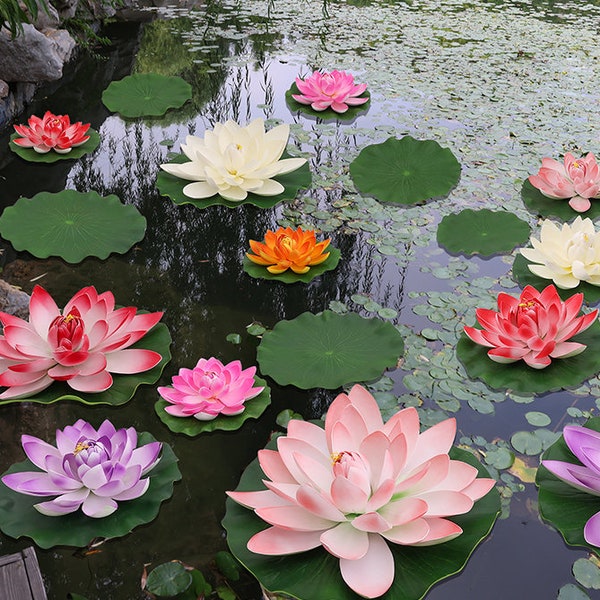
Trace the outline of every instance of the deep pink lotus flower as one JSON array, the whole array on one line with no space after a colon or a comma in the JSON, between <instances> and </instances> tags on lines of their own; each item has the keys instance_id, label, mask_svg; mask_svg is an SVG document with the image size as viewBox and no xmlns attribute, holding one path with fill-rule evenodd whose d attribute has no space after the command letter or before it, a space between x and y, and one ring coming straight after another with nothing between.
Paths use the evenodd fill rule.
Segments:
<instances>
[{"instance_id":1,"label":"deep pink lotus flower","mask_svg":"<svg viewBox=\"0 0 600 600\"><path fill-rule=\"evenodd\" d=\"M331 405L325 418L325 429L306 421L289 421L287 435L277 438L277 451L265 449L258 452L259 463L266 476L266 490L249 492L227 492L231 498L253 511L272 526L253 536L248 543L249 550L264 555L284 555L306 551L320 546L339 559L342 577L348 586L358 594L368 598L379 597L389 589L394 579L394 559L388 543L407 545L433 545L452 539L461 534L463 529L445 517L467 513L475 501L487 494L494 484L493 479L477 478L477 469L461 461L450 459L448 453L455 437L456 421L449 418L421 434L418 413L413 407L401 410L384 424L376 401L368 391L357 385L347 394L340 394Z\"/></svg>"},{"instance_id":2,"label":"deep pink lotus flower","mask_svg":"<svg viewBox=\"0 0 600 600\"><path fill-rule=\"evenodd\" d=\"M212 420L221 414L226 415L234 415L242 413L244 409L244 402L258 395L263 391L264 387L253 387L256 367L250 367L243 370L240 361L233 361L224 365L217 359L212 357L208 359L201 358L194 369L181 368L176 376L172 378L173 387L159 387L158 392L165 400L174 405L164 408L169 414L180 417L187 417L192 416L199 420Z\"/></svg>"},{"instance_id":3,"label":"deep pink lotus flower","mask_svg":"<svg viewBox=\"0 0 600 600\"><path fill-rule=\"evenodd\" d=\"M75 390L83 392L99 392L109 389L113 382L111 373L132 374L149 370L160 362L162 356L152 350L127 348L143 337L161 318L162 312L136 314L136 307L114 309L115 303L112 292L97 293L94 287L86 287L75 294L61 312L52 298L42 287L36 285L31 296L29 322L0 311L0 320L4 327L4 335L0 336L0 385L9 388L0 395L0 399L27 397L47 388L54 381L64 381Z\"/></svg>"},{"instance_id":4,"label":"deep pink lotus flower","mask_svg":"<svg viewBox=\"0 0 600 600\"><path fill-rule=\"evenodd\" d=\"M335 70L329 73L316 71L306 79L296 78L295 82L301 94L292 94L293 99L302 104L310 105L313 110L322 111L330 108L337 113L345 113L350 106L362 105L368 101L368 97L359 97L367 88L366 84L355 84L353 76L348 72Z\"/></svg>"},{"instance_id":5,"label":"deep pink lotus flower","mask_svg":"<svg viewBox=\"0 0 600 600\"><path fill-rule=\"evenodd\" d=\"M575 294L564 302L560 298L554 285L549 285L541 293L531 286L527 286L518 299L503 292L498 295L498 304L499 312L479 307L476 312L477 319L483 329L466 326L464 330L467 336L476 343L492 348L487 354L491 359L500 363L509 363L523 359L531 368L542 369L551 364L551 359L565 358L577 355L585 350L585 344L566 341L591 326L598 316L598 309L582 316L578 316L583 300L583 293Z\"/></svg>"},{"instance_id":6,"label":"deep pink lotus flower","mask_svg":"<svg viewBox=\"0 0 600 600\"><path fill-rule=\"evenodd\" d=\"M52 150L60 154L66 154L74 147L84 144L90 136L86 135L90 125L81 122L71 123L69 115L55 115L48 110L42 118L32 115L28 120L29 127L24 125L14 125L14 129L20 137L15 139L14 143L24 148L32 148L39 153L46 153Z\"/></svg>"},{"instance_id":7,"label":"deep pink lotus flower","mask_svg":"<svg viewBox=\"0 0 600 600\"><path fill-rule=\"evenodd\" d=\"M580 490L596 496L600 496L600 433L582 426L565 426L563 432L564 439L571 452L578 458L582 465L553 460L543 460L542 465L564 482ZM584 538L590 544L600 547L600 510L588 520L584 528Z\"/></svg>"},{"instance_id":8,"label":"deep pink lotus flower","mask_svg":"<svg viewBox=\"0 0 600 600\"><path fill-rule=\"evenodd\" d=\"M155 441L137 448L137 432L133 427L116 430L110 421L105 420L96 431L90 424L83 420L79 420L72 425L56 431L56 447L30 435L22 435L22 445L28 459L42 471L19 472L6 475L1 479L6 486L20 493L41 497L58 495L54 499L33 505L40 513L50 516L59 516L77 511L80 507L87 516L97 518L108 516L118 509L118 502L139 498L147 491L150 480L143 477L157 464L162 444Z\"/></svg>"},{"instance_id":9,"label":"deep pink lotus flower","mask_svg":"<svg viewBox=\"0 0 600 600\"><path fill-rule=\"evenodd\" d=\"M533 175L528 178L530 183L544 195L554 199L563 199L570 198L569 204L576 212L586 212L591 206L590 198L600 198L600 167L592 153L588 153L586 157L576 158L570 153L566 153L563 164L551 158L544 158L540 169L537 175Z\"/></svg>"}]
</instances>

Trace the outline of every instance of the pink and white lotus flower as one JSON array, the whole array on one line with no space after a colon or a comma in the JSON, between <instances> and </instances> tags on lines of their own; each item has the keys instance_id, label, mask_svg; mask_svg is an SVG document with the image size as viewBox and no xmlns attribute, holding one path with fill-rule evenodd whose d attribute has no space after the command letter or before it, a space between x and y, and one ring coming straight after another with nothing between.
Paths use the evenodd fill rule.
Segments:
<instances>
[{"instance_id":1,"label":"pink and white lotus flower","mask_svg":"<svg viewBox=\"0 0 600 600\"><path fill-rule=\"evenodd\" d=\"M54 499L33 505L39 512L48 516L59 516L77 511L80 507L85 515L95 518L106 517L118 509L118 502L139 498L146 492L150 484L150 479L143 477L158 463L162 443L153 442L137 447L137 432L133 427L116 430L110 421L105 420L96 431L87 421L79 420L72 425L56 431L56 447L38 438L28 435L22 435L22 445L28 459L42 471L19 472L6 475L1 479L6 486L20 493L41 497L58 495Z\"/></svg>"},{"instance_id":2,"label":"pink and white lotus flower","mask_svg":"<svg viewBox=\"0 0 600 600\"><path fill-rule=\"evenodd\" d=\"M173 416L182 417L192 416L199 420L212 420L221 414L226 415L234 415L241 414L244 410L244 403L248 400L255 397L263 391L264 387L253 387L256 367L252 367L242 370L241 362L236 360L225 365L216 358L212 357L208 359L201 358L193 369L182 368L176 376L172 378L173 387L167 386L159 387L158 392L165 400L173 405L165 407L165 411Z\"/></svg>"},{"instance_id":3,"label":"pink and white lotus flower","mask_svg":"<svg viewBox=\"0 0 600 600\"><path fill-rule=\"evenodd\" d=\"M338 113L344 113L351 107L362 105L368 101L368 97L360 97L366 90L367 84L355 84L353 75L344 71L335 70L331 72L314 71L312 75L303 79L298 77L295 81L300 94L292 94L293 99L302 104L310 105L313 110L320 111L331 109Z\"/></svg>"},{"instance_id":4,"label":"pink and white lotus flower","mask_svg":"<svg viewBox=\"0 0 600 600\"><path fill-rule=\"evenodd\" d=\"M14 125L14 129L20 137L14 139L14 143L23 148L33 148L36 152L44 154L52 150L60 154L65 154L70 152L72 148L83 144L91 137L86 134L90 126L81 122L71 123L69 115L55 115L48 110L41 119L33 114L28 120L28 126L22 125Z\"/></svg>"},{"instance_id":5,"label":"pink and white lotus flower","mask_svg":"<svg viewBox=\"0 0 600 600\"><path fill-rule=\"evenodd\" d=\"M94 287L86 287L75 294L61 312L52 298L42 287L36 285L31 296L29 322L0 311L0 320L4 327L4 335L0 336L0 385L8 388L0 395L0 399L22 398L35 394L48 387L55 381L65 381L72 389L83 392L101 392L111 387L113 380L111 374L130 374L143 372L156 366L162 358L160 354L150 350L128 348L142 338L161 318L162 312L139 314L134 306L115 309L115 301L112 292L97 293Z\"/></svg>"},{"instance_id":6,"label":"pink and white lotus flower","mask_svg":"<svg viewBox=\"0 0 600 600\"><path fill-rule=\"evenodd\" d=\"M493 360L500 363L509 363L522 360L535 369L541 369L550 365L552 359L565 358L577 355L585 350L586 346L580 343L567 341L575 335L584 331L592 325L598 316L598 309L578 317L583 301L583 294L579 293L572 296L563 302L554 286L549 284L541 293L531 286L527 286L518 299L506 293L500 293L497 300L499 312L479 307L476 312L477 319L483 329L467 326L463 327L466 334L475 343L491 348L487 355Z\"/></svg>"},{"instance_id":7,"label":"pink and white lotus flower","mask_svg":"<svg viewBox=\"0 0 600 600\"><path fill-rule=\"evenodd\" d=\"M388 543L417 546L437 544L457 537L463 530L446 517L465 513L494 486L494 480L477 477L478 469L461 461L450 459L448 453L455 437L456 421L449 418L421 434L418 413L414 408L401 409L384 425L376 400L362 387L356 384L348 394L340 394L331 405L325 418L325 429L306 421L290 420L287 435L277 438L277 450L262 449L258 454L259 463L266 476L264 483L268 490L227 493L233 500L251 509L271 526L253 536L248 543L249 551L274 556L303 552L320 546L340 560L340 570L345 583L359 595L369 598L379 597L389 589L394 579L394 559Z\"/></svg>"},{"instance_id":8,"label":"pink and white lotus flower","mask_svg":"<svg viewBox=\"0 0 600 600\"><path fill-rule=\"evenodd\" d=\"M565 199L570 198L569 204L576 212L586 212L591 206L590 198L600 198L600 168L593 154L589 153L584 157L576 158L570 153L566 153L562 164L554 159L546 158L542 159L542 166L537 175L533 175L528 178L530 183L546 196L555 199Z\"/></svg>"}]
</instances>

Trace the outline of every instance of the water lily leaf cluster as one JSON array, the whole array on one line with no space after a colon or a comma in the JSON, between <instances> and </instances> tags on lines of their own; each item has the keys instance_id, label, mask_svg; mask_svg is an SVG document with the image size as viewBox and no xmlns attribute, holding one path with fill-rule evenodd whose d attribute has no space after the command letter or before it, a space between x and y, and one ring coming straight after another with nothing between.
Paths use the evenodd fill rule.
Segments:
<instances>
[{"instance_id":1,"label":"water lily leaf cluster","mask_svg":"<svg viewBox=\"0 0 600 600\"><path fill-rule=\"evenodd\" d=\"M16 144L14 141L20 137L17 133L11 135L9 146L13 152L25 160L36 163L45 163L49 164L64 160L75 160L93 152L100 145L100 135L93 129L89 128L86 135L90 138L82 144L72 148L69 152L64 154L53 152L40 153L31 148L23 147Z\"/></svg>"}]
</instances>

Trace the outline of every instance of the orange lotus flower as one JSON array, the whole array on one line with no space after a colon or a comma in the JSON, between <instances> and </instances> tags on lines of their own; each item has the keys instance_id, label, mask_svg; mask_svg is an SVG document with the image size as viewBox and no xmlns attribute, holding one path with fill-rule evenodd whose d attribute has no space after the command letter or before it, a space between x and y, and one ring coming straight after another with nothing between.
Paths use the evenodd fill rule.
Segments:
<instances>
[{"instance_id":1,"label":"orange lotus flower","mask_svg":"<svg viewBox=\"0 0 600 600\"><path fill-rule=\"evenodd\" d=\"M330 242L330 238L320 242L316 242L315 232L311 230L303 231L301 227L295 230L289 227L285 229L281 227L275 232L268 230L265 236L264 243L250 240L250 246L253 254L249 253L245 254L252 262L265 266L270 273L277 274L282 273L289 269L296 273L301 274L308 272L311 267L324 262L329 256L330 252L324 253Z\"/></svg>"}]
</instances>

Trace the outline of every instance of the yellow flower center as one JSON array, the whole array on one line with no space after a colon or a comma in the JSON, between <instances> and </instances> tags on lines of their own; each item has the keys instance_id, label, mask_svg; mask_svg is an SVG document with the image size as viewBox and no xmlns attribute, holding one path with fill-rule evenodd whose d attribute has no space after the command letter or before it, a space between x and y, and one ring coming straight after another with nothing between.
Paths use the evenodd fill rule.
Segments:
<instances>
[{"instance_id":1,"label":"yellow flower center","mask_svg":"<svg viewBox=\"0 0 600 600\"><path fill-rule=\"evenodd\" d=\"M84 442L78 442L74 450L74 455L76 455L82 451L87 449L90 447L88 443Z\"/></svg>"},{"instance_id":2,"label":"yellow flower center","mask_svg":"<svg viewBox=\"0 0 600 600\"><path fill-rule=\"evenodd\" d=\"M285 247L288 251L292 249L294 249L293 248L295 244L293 239L287 236L283 236L281 239L281 245Z\"/></svg>"}]
</instances>

